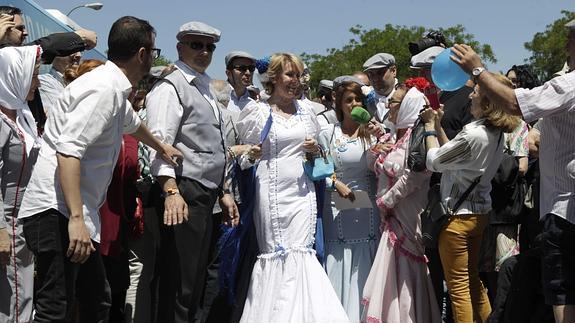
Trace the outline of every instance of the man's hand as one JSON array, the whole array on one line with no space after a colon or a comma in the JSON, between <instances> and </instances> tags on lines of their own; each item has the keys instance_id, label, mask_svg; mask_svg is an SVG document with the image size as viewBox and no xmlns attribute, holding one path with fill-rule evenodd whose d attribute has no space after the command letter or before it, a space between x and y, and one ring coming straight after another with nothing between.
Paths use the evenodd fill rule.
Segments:
<instances>
[{"instance_id":1,"label":"man's hand","mask_svg":"<svg viewBox=\"0 0 575 323\"><path fill-rule=\"evenodd\" d=\"M184 160L183 159L183 154L177 149L170 145L163 143L161 143L162 149L157 153L160 153L162 159L171 165L175 167L178 166L178 161Z\"/></svg>"},{"instance_id":2,"label":"man's hand","mask_svg":"<svg viewBox=\"0 0 575 323\"><path fill-rule=\"evenodd\" d=\"M80 29L75 31L75 33L81 37L85 43L86 45L86 50L89 50L94 48L97 44L97 34L93 31L88 30L84 29Z\"/></svg>"},{"instance_id":3,"label":"man's hand","mask_svg":"<svg viewBox=\"0 0 575 323\"><path fill-rule=\"evenodd\" d=\"M4 229L0 229L0 266L4 266L8 264L9 264L10 257L11 253L11 243L8 232L6 228L2 228Z\"/></svg>"},{"instance_id":4,"label":"man's hand","mask_svg":"<svg viewBox=\"0 0 575 323\"><path fill-rule=\"evenodd\" d=\"M164 209L164 224L169 226L181 224L184 220L188 221L188 208L187 204L183 198L180 194L173 194L169 195L165 198Z\"/></svg>"},{"instance_id":5,"label":"man's hand","mask_svg":"<svg viewBox=\"0 0 575 323\"><path fill-rule=\"evenodd\" d=\"M95 251L95 249L90 238L90 235L87 229L84 221L82 216L71 216L69 219L68 228L69 240L69 244L66 256L70 258L71 263L78 263L82 264L88 259L91 253Z\"/></svg>"},{"instance_id":6,"label":"man's hand","mask_svg":"<svg viewBox=\"0 0 575 323\"><path fill-rule=\"evenodd\" d=\"M12 15L3 14L1 15L0 16L0 40L2 40L8 31L15 26L14 20L13 22L14 16Z\"/></svg>"},{"instance_id":7,"label":"man's hand","mask_svg":"<svg viewBox=\"0 0 575 323\"><path fill-rule=\"evenodd\" d=\"M479 56L471 47L465 44L456 44L452 47L452 51L455 55L451 56L451 59L460 66L463 70L469 74L471 74L472 70L477 67L484 67Z\"/></svg>"},{"instance_id":8,"label":"man's hand","mask_svg":"<svg viewBox=\"0 0 575 323\"><path fill-rule=\"evenodd\" d=\"M222 210L223 214L223 223L227 226L236 227L239 223L239 211L237 206L231 194L225 193L219 200L220 206Z\"/></svg>"}]
</instances>

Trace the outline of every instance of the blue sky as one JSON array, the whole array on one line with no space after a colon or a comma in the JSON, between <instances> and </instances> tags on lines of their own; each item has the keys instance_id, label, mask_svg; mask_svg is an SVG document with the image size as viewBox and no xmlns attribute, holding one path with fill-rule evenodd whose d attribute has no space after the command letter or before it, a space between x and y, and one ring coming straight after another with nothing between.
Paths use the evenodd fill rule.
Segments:
<instances>
[{"instance_id":1,"label":"blue sky","mask_svg":"<svg viewBox=\"0 0 575 323\"><path fill-rule=\"evenodd\" d=\"M258 58L279 51L288 51L298 54L303 52L325 54L328 48L343 46L352 36L347 30L358 23L366 28L381 28L388 23L407 26L420 25L428 28L447 27L461 24L481 42L491 44L499 63L490 65L490 69L506 71L511 65L523 62L529 55L523 45L525 41L530 41L535 33L544 31L546 25L561 17L561 10L575 11L575 1L557 0L514 0L452 1L445 0L427 1L403 0L393 2L389 0L331 0L252 1L188 0L143 1L133 0L100 0L105 6L99 11L81 8L74 11L70 17L85 28L96 31L99 36L98 49L105 50L109 28L116 19L124 15L131 15L148 20L157 30L156 47L162 48L162 54L172 61L176 59L175 36L180 25L186 22L196 20L205 22L221 30L222 36L208 72L214 78L225 78L224 67L224 56L231 50L246 50ZM62 0L35 0L40 6L59 10L66 13L74 6L89 2Z\"/></svg>"}]
</instances>

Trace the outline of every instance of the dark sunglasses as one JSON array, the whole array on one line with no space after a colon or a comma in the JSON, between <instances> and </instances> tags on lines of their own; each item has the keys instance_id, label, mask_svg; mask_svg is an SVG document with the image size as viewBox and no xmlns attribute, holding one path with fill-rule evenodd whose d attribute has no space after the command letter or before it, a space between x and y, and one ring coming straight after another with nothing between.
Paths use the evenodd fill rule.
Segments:
<instances>
[{"instance_id":1,"label":"dark sunglasses","mask_svg":"<svg viewBox=\"0 0 575 323\"><path fill-rule=\"evenodd\" d=\"M209 43L205 44L201 42L181 42L184 44L190 47L191 49L199 51L203 50L204 48L209 52L214 52L216 48L216 45L213 43Z\"/></svg>"},{"instance_id":2,"label":"dark sunglasses","mask_svg":"<svg viewBox=\"0 0 575 323\"><path fill-rule=\"evenodd\" d=\"M249 70L251 74L252 73L254 72L256 67L253 65L234 65L233 68L243 73L244 73Z\"/></svg>"},{"instance_id":3,"label":"dark sunglasses","mask_svg":"<svg viewBox=\"0 0 575 323\"><path fill-rule=\"evenodd\" d=\"M159 58L161 51L161 49L157 48L152 48L150 49L153 60L154 59L155 59Z\"/></svg>"}]
</instances>

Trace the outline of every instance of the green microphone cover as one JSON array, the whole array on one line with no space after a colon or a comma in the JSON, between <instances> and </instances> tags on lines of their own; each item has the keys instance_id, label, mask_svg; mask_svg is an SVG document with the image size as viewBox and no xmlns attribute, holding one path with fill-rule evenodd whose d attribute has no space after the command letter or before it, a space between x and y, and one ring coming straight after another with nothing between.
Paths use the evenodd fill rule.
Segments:
<instances>
[{"instance_id":1,"label":"green microphone cover","mask_svg":"<svg viewBox=\"0 0 575 323\"><path fill-rule=\"evenodd\" d=\"M372 118L371 114L365 109L361 106L357 106L352 108L351 113L351 118L358 123L363 124L367 124Z\"/></svg>"}]
</instances>

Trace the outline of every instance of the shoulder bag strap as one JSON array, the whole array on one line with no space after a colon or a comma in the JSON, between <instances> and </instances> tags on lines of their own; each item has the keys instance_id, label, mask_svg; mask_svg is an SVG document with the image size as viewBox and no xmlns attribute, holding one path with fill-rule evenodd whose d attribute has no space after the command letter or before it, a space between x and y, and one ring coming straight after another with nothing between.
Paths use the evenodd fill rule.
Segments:
<instances>
[{"instance_id":1,"label":"shoulder bag strap","mask_svg":"<svg viewBox=\"0 0 575 323\"><path fill-rule=\"evenodd\" d=\"M481 175L474 179L474 180L471 184L458 200L451 211L453 213L457 211L463 202L469 195L478 184L480 182L482 175ZM497 145L495 149L496 153L500 145L501 139L503 133L501 130Z\"/></svg>"}]
</instances>

